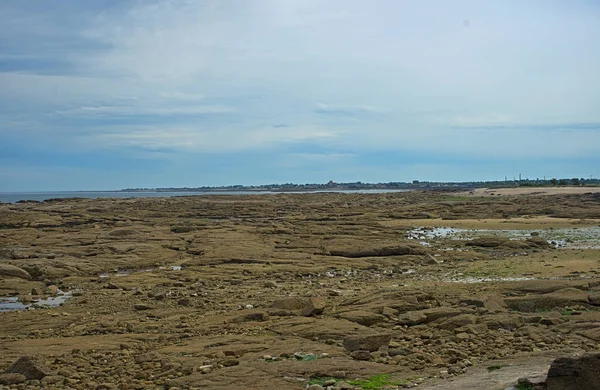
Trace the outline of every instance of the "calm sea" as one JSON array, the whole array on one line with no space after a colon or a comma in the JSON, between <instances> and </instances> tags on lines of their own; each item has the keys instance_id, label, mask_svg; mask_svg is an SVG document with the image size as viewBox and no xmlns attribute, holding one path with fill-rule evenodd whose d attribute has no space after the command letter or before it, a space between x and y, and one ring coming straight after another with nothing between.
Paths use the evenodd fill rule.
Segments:
<instances>
[{"instance_id":1,"label":"calm sea","mask_svg":"<svg viewBox=\"0 0 600 390\"><path fill-rule=\"evenodd\" d=\"M193 192L189 191L181 192L154 192L150 191L144 192L129 192L107 191L91 191L87 192L81 191L57 192L26 192L20 193L0 192L0 203L14 203L21 200L27 200L42 201L55 198L89 198L93 199L100 198L136 198L159 197L190 196L223 195L251 195L289 193L333 192L342 193L362 193L369 194L399 192L404 192L409 190L381 190L350 190L328 191L324 190L320 191L221 191Z\"/></svg>"}]
</instances>

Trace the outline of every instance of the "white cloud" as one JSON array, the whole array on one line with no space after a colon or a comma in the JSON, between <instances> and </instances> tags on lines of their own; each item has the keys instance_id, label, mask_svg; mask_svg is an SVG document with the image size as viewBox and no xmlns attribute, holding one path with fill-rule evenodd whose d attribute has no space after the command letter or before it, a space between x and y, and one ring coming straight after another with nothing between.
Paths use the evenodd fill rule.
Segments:
<instances>
[{"instance_id":1,"label":"white cloud","mask_svg":"<svg viewBox=\"0 0 600 390\"><path fill-rule=\"evenodd\" d=\"M104 147L132 147L151 150L165 150L210 153L226 153L253 150L270 149L299 142L329 142L340 135L339 131L311 126L297 126L282 128L273 127L252 129L248 128L241 131L231 128L225 128L210 130L204 130L182 127L164 127L138 126L125 128L119 132L86 134L79 139L82 144L91 144Z\"/></svg>"},{"instance_id":2,"label":"white cloud","mask_svg":"<svg viewBox=\"0 0 600 390\"><path fill-rule=\"evenodd\" d=\"M198 106L168 106L164 107L142 106L86 106L67 110L57 111L56 114L63 116L99 116L103 117L120 116L155 115L160 116L183 115L198 115L225 114L234 112L233 108L221 106L200 105Z\"/></svg>"}]
</instances>

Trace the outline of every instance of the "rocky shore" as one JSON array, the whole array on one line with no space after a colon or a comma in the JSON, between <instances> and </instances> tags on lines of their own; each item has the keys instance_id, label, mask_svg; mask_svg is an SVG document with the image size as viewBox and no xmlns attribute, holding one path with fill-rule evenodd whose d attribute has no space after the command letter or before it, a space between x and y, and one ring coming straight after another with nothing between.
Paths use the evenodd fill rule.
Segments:
<instances>
[{"instance_id":1,"label":"rocky shore","mask_svg":"<svg viewBox=\"0 0 600 390\"><path fill-rule=\"evenodd\" d=\"M0 389L241 389L245 388L338 389L457 388L503 389L512 386L532 389L543 381L553 359L600 351L600 247L596 233L600 225L600 193L479 197L441 192L411 192L380 194L294 194L122 199L75 199L0 205L0 367ZM459 229L470 231L468 238L453 233ZM438 228L454 229L438 234Z\"/></svg>"}]
</instances>

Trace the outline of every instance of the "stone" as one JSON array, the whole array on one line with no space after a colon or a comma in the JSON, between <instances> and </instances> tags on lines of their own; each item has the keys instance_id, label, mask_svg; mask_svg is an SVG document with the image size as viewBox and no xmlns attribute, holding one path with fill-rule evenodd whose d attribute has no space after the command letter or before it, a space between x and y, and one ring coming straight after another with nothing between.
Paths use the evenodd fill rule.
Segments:
<instances>
[{"instance_id":1,"label":"stone","mask_svg":"<svg viewBox=\"0 0 600 390\"><path fill-rule=\"evenodd\" d=\"M266 288L276 288L277 286L277 284L273 281L268 281L264 282L263 286Z\"/></svg>"},{"instance_id":2,"label":"stone","mask_svg":"<svg viewBox=\"0 0 600 390\"><path fill-rule=\"evenodd\" d=\"M178 305L187 307L191 306L191 300L188 298L182 298L177 301Z\"/></svg>"},{"instance_id":3,"label":"stone","mask_svg":"<svg viewBox=\"0 0 600 390\"><path fill-rule=\"evenodd\" d=\"M270 308L292 311L300 310L304 309L307 304L307 299L299 297L289 297L274 301L270 306Z\"/></svg>"},{"instance_id":4,"label":"stone","mask_svg":"<svg viewBox=\"0 0 600 390\"><path fill-rule=\"evenodd\" d=\"M600 292L590 292L588 296L588 302L592 305L596 306L600 306Z\"/></svg>"},{"instance_id":5,"label":"stone","mask_svg":"<svg viewBox=\"0 0 600 390\"><path fill-rule=\"evenodd\" d=\"M134 309L140 311L150 310L154 308L153 307L147 304L145 304L139 303L141 304L136 304L134 305Z\"/></svg>"},{"instance_id":6,"label":"stone","mask_svg":"<svg viewBox=\"0 0 600 390\"><path fill-rule=\"evenodd\" d=\"M310 390L322 390L326 389L322 386L318 384L314 384L309 386L305 389Z\"/></svg>"},{"instance_id":7,"label":"stone","mask_svg":"<svg viewBox=\"0 0 600 390\"><path fill-rule=\"evenodd\" d=\"M63 376L57 375L49 375L45 377L41 380L41 384L44 386L51 385L55 385L61 383L63 383L65 379Z\"/></svg>"},{"instance_id":8,"label":"stone","mask_svg":"<svg viewBox=\"0 0 600 390\"><path fill-rule=\"evenodd\" d=\"M321 297L311 297L306 304L302 310L301 315L307 317L319 315L323 313L326 305L325 300Z\"/></svg>"},{"instance_id":9,"label":"stone","mask_svg":"<svg viewBox=\"0 0 600 390\"><path fill-rule=\"evenodd\" d=\"M424 323L427 319L427 317L424 313L417 311L412 311L401 314L398 318L398 324L401 325L412 326Z\"/></svg>"},{"instance_id":10,"label":"stone","mask_svg":"<svg viewBox=\"0 0 600 390\"><path fill-rule=\"evenodd\" d=\"M55 285L48 285L50 286L46 286L44 290L44 294L52 296L57 295L59 291L58 287Z\"/></svg>"},{"instance_id":11,"label":"stone","mask_svg":"<svg viewBox=\"0 0 600 390\"><path fill-rule=\"evenodd\" d=\"M32 279L31 275L25 270L16 266L9 264L0 264L0 277L4 276L5 277L13 277L28 280Z\"/></svg>"},{"instance_id":12,"label":"stone","mask_svg":"<svg viewBox=\"0 0 600 390\"><path fill-rule=\"evenodd\" d=\"M390 319L396 318L397 317L399 313L396 309L389 307L386 306L382 308L382 310L381 314L386 317Z\"/></svg>"},{"instance_id":13,"label":"stone","mask_svg":"<svg viewBox=\"0 0 600 390\"><path fill-rule=\"evenodd\" d=\"M111 282L109 282L106 287L107 289L111 289L118 290L122 288L117 284L112 282Z\"/></svg>"},{"instance_id":14,"label":"stone","mask_svg":"<svg viewBox=\"0 0 600 390\"><path fill-rule=\"evenodd\" d=\"M239 360L232 356L229 356L220 363L225 367L230 367L239 365Z\"/></svg>"},{"instance_id":15,"label":"stone","mask_svg":"<svg viewBox=\"0 0 600 390\"><path fill-rule=\"evenodd\" d=\"M436 308L427 309L420 312L427 316L425 323L427 323L435 321L439 319L452 317L463 313L461 310L449 307L434 307Z\"/></svg>"},{"instance_id":16,"label":"stone","mask_svg":"<svg viewBox=\"0 0 600 390\"><path fill-rule=\"evenodd\" d=\"M340 381L336 383L336 385L332 388L335 390L352 390L356 389L354 386L344 381Z\"/></svg>"},{"instance_id":17,"label":"stone","mask_svg":"<svg viewBox=\"0 0 600 390\"><path fill-rule=\"evenodd\" d=\"M29 356L22 356L6 370L6 373L14 373L21 374L25 376L27 380L37 379L40 380L46 376L50 375L50 371L45 367L39 361L33 357Z\"/></svg>"},{"instance_id":18,"label":"stone","mask_svg":"<svg viewBox=\"0 0 600 390\"><path fill-rule=\"evenodd\" d=\"M577 334L579 334L590 339L600 343L600 327L593 327L595 328L582 330L577 332Z\"/></svg>"},{"instance_id":19,"label":"stone","mask_svg":"<svg viewBox=\"0 0 600 390\"><path fill-rule=\"evenodd\" d=\"M562 357L554 360L550 367L546 381L547 390L569 390L598 389L600 382L600 353L595 352L576 357Z\"/></svg>"},{"instance_id":20,"label":"stone","mask_svg":"<svg viewBox=\"0 0 600 390\"><path fill-rule=\"evenodd\" d=\"M475 324L478 318L473 315L467 314L462 314L453 317L436 326L439 328L447 330L451 330L465 326Z\"/></svg>"},{"instance_id":21,"label":"stone","mask_svg":"<svg viewBox=\"0 0 600 390\"><path fill-rule=\"evenodd\" d=\"M350 355L353 359L362 361L366 361L371 360L372 357L369 351L363 350L358 350L351 352Z\"/></svg>"},{"instance_id":22,"label":"stone","mask_svg":"<svg viewBox=\"0 0 600 390\"><path fill-rule=\"evenodd\" d=\"M260 311L256 311L256 312L247 313L243 315L237 317L233 319L233 322L239 323L241 322L262 321L266 321L269 319L269 315L265 312Z\"/></svg>"},{"instance_id":23,"label":"stone","mask_svg":"<svg viewBox=\"0 0 600 390\"><path fill-rule=\"evenodd\" d=\"M567 287L550 293L542 294L528 295L520 297L511 297L505 299L505 303L510 309L523 312L535 312L543 310L551 310L557 308L562 308L566 306L571 306L583 303L588 303L588 293L579 289L571 287Z\"/></svg>"},{"instance_id":24,"label":"stone","mask_svg":"<svg viewBox=\"0 0 600 390\"><path fill-rule=\"evenodd\" d=\"M346 312L338 314L338 317L344 319L366 326L370 326L380 322L384 322L387 318L382 315L366 311L357 310L355 311Z\"/></svg>"},{"instance_id":25,"label":"stone","mask_svg":"<svg viewBox=\"0 0 600 390\"><path fill-rule=\"evenodd\" d=\"M495 313L507 311L507 307L503 299L499 296L487 296L480 298L469 298L461 300L459 304L463 304L467 306L474 306L480 308L485 308L488 312Z\"/></svg>"},{"instance_id":26,"label":"stone","mask_svg":"<svg viewBox=\"0 0 600 390\"><path fill-rule=\"evenodd\" d=\"M1 374L0 375L0 385L9 385L18 384L26 381L27 379L23 374L17 373L3 373Z\"/></svg>"},{"instance_id":27,"label":"stone","mask_svg":"<svg viewBox=\"0 0 600 390\"><path fill-rule=\"evenodd\" d=\"M358 336L348 337L343 340L343 345L346 350L350 352L361 350L365 350L371 352L379 350L383 348L388 348L391 338L391 334L370 334L372 335Z\"/></svg>"}]
</instances>

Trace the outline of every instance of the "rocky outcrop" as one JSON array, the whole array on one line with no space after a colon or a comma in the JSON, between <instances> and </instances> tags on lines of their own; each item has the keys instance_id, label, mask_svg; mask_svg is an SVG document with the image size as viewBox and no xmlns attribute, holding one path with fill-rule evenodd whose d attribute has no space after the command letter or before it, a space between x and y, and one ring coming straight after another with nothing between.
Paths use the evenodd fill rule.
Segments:
<instances>
[{"instance_id":1,"label":"rocky outcrop","mask_svg":"<svg viewBox=\"0 0 600 390\"><path fill-rule=\"evenodd\" d=\"M409 255L426 255L428 252L425 248L421 247L405 245L400 245L398 246L394 246L378 248L360 249L333 249L328 252L333 256L338 256L350 258L375 257L400 256Z\"/></svg>"},{"instance_id":2,"label":"rocky outcrop","mask_svg":"<svg viewBox=\"0 0 600 390\"><path fill-rule=\"evenodd\" d=\"M13 265L9 264L0 264L0 277L12 277L19 278L27 280L31 280L32 278L28 272L23 269Z\"/></svg>"},{"instance_id":3,"label":"rocky outcrop","mask_svg":"<svg viewBox=\"0 0 600 390\"><path fill-rule=\"evenodd\" d=\"M545 294L537 295L529 295L521 297L516 297L506 298L505 301L506 305L511 309L523 312L534 312L544 310L551 310L557 308L562 308L569 305L588 304L588 293L579 289L569 287Z\"/></svg>"}]
</instances>

